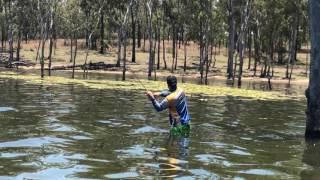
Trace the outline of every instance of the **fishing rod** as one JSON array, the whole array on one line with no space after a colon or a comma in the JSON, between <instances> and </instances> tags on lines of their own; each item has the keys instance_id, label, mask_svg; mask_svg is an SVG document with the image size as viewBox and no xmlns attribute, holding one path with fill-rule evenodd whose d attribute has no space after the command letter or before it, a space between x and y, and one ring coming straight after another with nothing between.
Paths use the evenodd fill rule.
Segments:
<instances>
[{"instance_id":1,"label":"fishing rod","mask_svg":"<svg viewBox=\"0 0 320 180\"><path fill-rule=\"evenodd\" d=\"M144 90L149 91L141 81L138 77L137 79L137 77L134 71L133 70L133 75L134 77L140 84L144 89Z\"/></svg>"}]
</instances>

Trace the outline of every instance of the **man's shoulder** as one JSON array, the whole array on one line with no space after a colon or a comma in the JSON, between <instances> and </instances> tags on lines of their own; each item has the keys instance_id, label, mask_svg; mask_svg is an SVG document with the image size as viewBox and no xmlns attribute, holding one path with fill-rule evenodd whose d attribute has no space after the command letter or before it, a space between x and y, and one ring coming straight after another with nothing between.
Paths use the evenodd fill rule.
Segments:
<instances>
[{"instance_id":1,"label":"man's shoulder","mask_svg":"<svg viewBox=\"0 0 320 180\"><path fill-rule=\"evenodd\" d=\"M178 94L182 94L185 95L185 93L184 89L180 88L178 88L177 92Z\"/></svg>"},{"instance_id":2,"label":"man's shoulder","mask_svg":"<svg viewBox=\"0 0 320 180\"><path fill-rule=\"evenodd\" d=\"M164 90L160 92L160 96L165 97L166 97L172 93L168 90Z\"/></svg>"}]
</instances>

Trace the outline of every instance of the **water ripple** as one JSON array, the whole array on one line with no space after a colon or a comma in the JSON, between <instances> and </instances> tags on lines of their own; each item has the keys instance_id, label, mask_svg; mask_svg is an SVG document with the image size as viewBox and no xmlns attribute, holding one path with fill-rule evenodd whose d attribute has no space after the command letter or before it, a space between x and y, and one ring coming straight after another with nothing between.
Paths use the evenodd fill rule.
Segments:
<instances>
[{"instance_id":1,"label":"water ripple","mask_svg":"<svg viewBox=\"0 0 320 180\"><path fill-rule=\"evenodd\" d=\"M51 144L66 143L70 141L65 139L53 137L46 136L48 137L46 137L30 138L13 141L5 142L0 143L0 148L4 148L19 147L41 147L45 145Z\"/></svg>"}]
</instances>

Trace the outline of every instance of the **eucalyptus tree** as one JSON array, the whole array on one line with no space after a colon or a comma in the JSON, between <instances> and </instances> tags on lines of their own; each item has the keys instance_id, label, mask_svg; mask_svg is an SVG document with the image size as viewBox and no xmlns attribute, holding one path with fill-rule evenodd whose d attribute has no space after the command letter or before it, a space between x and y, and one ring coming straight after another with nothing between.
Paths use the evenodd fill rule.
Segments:
<instances>
[{"instance_id":1,"label":"eucalyptus tree","mask_svg":"<svg viewBox=\"0 0 320 180\"><path fill-rule=\"evenodd\" d=\"M183 71L186 72L187 66L187 46L189 41L192 37L192 33L194 33L192 30L192 25L194 24L190 23L190 21L192 18L193 14L193 10L194 10L190 4L191 2L187 0L183 0L182 3L181 12L180 21L182 32L182 36L184 48L184 56Z\"/></svg>"},{"instance_id":2,"label":"eucalyptus tree","mask_svg":"<svg viewBox=\"0 0 320 180\"><path fill-rule=\"evenodd\" d=\"M65 4L61 4L65 13L63 14L64 24L64 30L68 35L70 38L70 61L73 65L72 72L72 78L74 78L74 73L75 69L76 59L78 47L78 39L81 31L82 33L83 29L85 29L86 24L81 21L81 19L85 19L85 15L81 9L81 5L79 1L77 0L70 0L65 2ZM55 7L51 7L51 17L54 10L52 9ZM53 22L53 18L51 22L52 24ZM54 3L53 6L55 6Z\"/></svg>"},{"instance_id":3,"label":"eucalyptus tree","mask_svg":"<svg viewBox=\"0 0 320 180\"><path fill-rule=\"evenodd\" d=\"M6 27L5 27L7 30L7 34L9 46L9 62L13 61L14 55L13 57L14 50L13 45L14 37L13 30L14 32L14 28L13 17L14 19L13 7L15 3L15 1L13 0L5 0L3 3L4 10L4 14Z\"/></svg>"},{"instance_id":4,"label":"eucalyptus tree","mask_svg":"<svg viewBox=\"0 0 320 180\"><path fill-rule=\"evenodd\" d=\"M152 73L153 69L154 71L155 52L153 46L154 48L154 39L153 20L155 8L157 4L155 3L158 1L152 0L147 0L145 3L145 9L147 16L148 29L149 41L149 54L148 71L148 78L151 79Z\"/></svg>"},{"instance_id":5,"label":"eucalyptus tree","mask_svg":"<svg viewBox=\"0 0 320 180\"><path fill-rule=\"evenodd\" d=\"M5 38L6 34L5 21L4 3L3 0L0 0L0 22L1 22L0 26L1 30L0 34L1 38L1 50L3 51L5 44L6 36Z\"/></svg>"},{"instance_id":6,"label":"eucalyptus tree","mask_svg":"<svg viewBox=\"0 0 320 180\"><path fill-rule=\"evenodd\" d=\"M19 61L20 59L20 58L21 40L23 24L24 18L24 14L27 12L23 11L28 8L23 8L28 5L26 4L30 1L17 1L17 4L15 6L16 17L15 20L17 35L17 40L16 61Z\"/></svg>"},{"instance_id":7,"label":"eucalyptus tree","mask_svg":"<svg viewBox=\"0 0 320 180\"><path fill-rule=\"evenodd\" d=\"M134 64L136 61L136 26L138 17L139 1L134 1L130 8L131 20L131 26L132 34L131 32L132 40L132 56L131 60Z\"/></svg>"},{"instance_id":8,"label":"eucalyptus tree","mask_svg":"<svg viewBox=\"0 0 320 180\"><path fill-rule=\"evenodd\" d=\"M45 44L48 37L48 26L49 28L48 21L49 15L50 4L49 0L42 1L38 0L37 8L38 12L38 17L40 20L40 29L41 29L40 33L40 37L38 49L39 49L41 45L40 63L41 67L41 75L42 79L44 77L44 73L45 49Z\"/></svg>"},{"instance_id":9,"label":"eucalyptus tree","mask_svg":"<svg viewBox=\"0 0 320 180\"><path fill-rule=\"evenodd\" d=\"M191 18L191 22L186 23L187 29L187 34L188 38L196 40L199 44L200 48L199 60L199 64L200 82L203 83L203 82L207 83L208 79L208 74L212 63L213 47L215 43L221 36L221 34L224 34L225 30L223 26L223 14L220 10L221 2L214 0L208 0L204 1L195 1L189 2L188 6L189 12L193 16L187 18Z\"/></svg>"},{"instance_id":10,"label":"eucalyptus tree","mask_svg":"<svg viewBox=\"0 0 320 180\"><path fill-rule=\"evenodd\" d=\"M105 15L106 7L107 5L105 4L109 2L104 0L99 0L98 2L98 6L102 9L99 11L100 15L99 13L100 19L99 17L100 26L99 24L100 32L100 54L104 54L105 52L105 45L104 41L105 35L105 17L104 19Z\"/></svg>"},{"instance_id":11,"label":"eucalyptus tree","mask_svg":"<svg viewBox=\"0 0 320 180\"><path fill-rule=\"evenodd\" d=\"M246 0L246 1L242 8L241 17L241 26L239 34L238 44L239 50L239 69L238 80L238 84L239 88L241 86L241 82L243 70L244 56L245 46L245 42L248 29L248 23L250 15L251 0ZM235 71L236 69L237 63L235 63Z\"/></svg>"},{"instance_id":12,"label":"eucalyptus tree","mask_svg":"<svg viewBox=\"0 0 320 180\"><path fill-rule=\"evenodd\" d=\"M292 30L290 41L290 48L289 61L291 65L291 69L290 74L288 73L289 71L288 67L287 69L287 78L289 78L289 82L291 81L293 68L295 63L296 63L297 52L298 38L299 25L300 17L300 0L295 0L291 2L293 3L293 9L295 9L295 13L292 14L293 17ZM289 77L288 75L289 74Z\"/></svg>"},{"instance_id":13,"label":"eucalyptus tree","mask_svg":"<svg viewBox=\"0 0 320 180\"><path fill-rule=\"evenodd\" d=\"M48 61L49 59L48 66L48 75L51 76L51 67L52 63L53 49L54 44L56 41L56 20L58 5L61 5L58 0L52 0L50 3L50 10L49 21L50 21L48 29L49 33L49 50Z\"/></svg>"},{"instance_id":14,"label":"eucalyptus tree","mask_svg":"<svg viewBox=\"0 0 320 180\"><path fill-rule=\"evenodd\" d=\"M94 12L93 3L95 3L89 0L81 0L80 3L81 10L82 10L85 15L85 41L86 47L91 49L95 49L94 45L96 45L95 40L95 38L91 38L90 40L92 41L89 41L89 37L93 37L92 36L92 34L90 35L91 31L92 32L96 30L93 30L94 16L93 17Z\"/></svg>"},{"instance_id":15,"label":"eucalyptus tree","mask_svg":"<svg viewBox=\"0 0 320 180\"><path fill-rule=\"evenodd\" d=\"M227 69L228 79L234 78L232 77L234 76L233 71L234 54L235 40L235 19L234 0L228 0L228 1L226 5L228 14L228 26L229 24L228 31L228 58Z\"/></svg>"},{"instance_id":16,"label":"eucalyptus tree","mask_svg":"<svg viewBox=\"0 0 320 180\"><path fill-rule=\"evenodd\" d=\"M163 3L164 13L167 18L166 19L172 33L172 59L171 72L174 72L175 68L176 70L177 54L177 43L179 27L179 7L176 5L180 4L179 5L181 4L177 2L180 0L166 0L161 3Z\"/></svg>"},{"instance_id":17,"label":"eucalyptus tree","mask_svg":"<svg viewBox=\"0 0 320 180\"><path fill-rule=\"evenodd\" d=\"M125 1L126 9L126 11L124 15L123 20L121 24L120 32L122 37L121 38L124 49L123 52L123 69L122 80L124 81L126 78L126 56L127 38L127 26L128 18L130 11L131 9L132 11L132 7L135 1L136 0L130 0L129 4L128 5ZM120 43L119 41L118 43Z\"/></svg>"},{"instance_id":18,"label":"eucalyptus tree","mask_svg":"<svg viewBox=\"0 0 320 180\"><path fill-rule=\"evenodd\" d=\"M37 33L39 23L37 19L34 15L37 14L37 7L38 1L36 0L26 0L24 1L18 1L15 5L15 12L16 26L16 30L18 33L18 37L17 38L22 40L22 38L24 39L25 43L28 43L29 38L33 38L34 39Z\"/></svg>"}]
</instances>

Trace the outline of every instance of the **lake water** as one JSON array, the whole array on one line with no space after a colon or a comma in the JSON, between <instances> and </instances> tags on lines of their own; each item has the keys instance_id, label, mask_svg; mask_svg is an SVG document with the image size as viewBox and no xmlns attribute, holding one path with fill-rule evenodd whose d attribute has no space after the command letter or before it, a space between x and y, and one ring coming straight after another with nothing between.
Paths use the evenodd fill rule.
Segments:
<instances>
[{"instance_id":1,"label":"lake water","mask_svg":"<svg viewBox=\"0 0 320 180\"><path fill-rule=\"evenodd\" d=\"M97 90L75 85L44 86L27 84L19 80L0 79L0 179L137 179L171 178L180 179L308 179L320 177L320 144L316 142L306 142L304 138L306 100L300 99L269 101L252 100L229 96L223 97L189 96L189 107L192 118L190 137L171 137L168 132L168 118L166 112L156 113L142 92L111 90Z\"/></svg>"}]
</instances>

